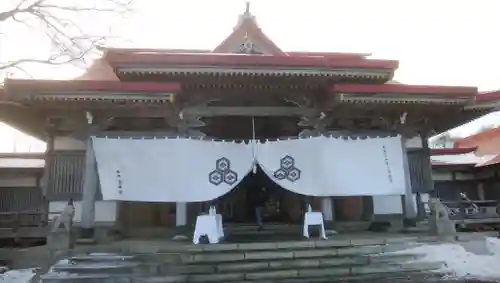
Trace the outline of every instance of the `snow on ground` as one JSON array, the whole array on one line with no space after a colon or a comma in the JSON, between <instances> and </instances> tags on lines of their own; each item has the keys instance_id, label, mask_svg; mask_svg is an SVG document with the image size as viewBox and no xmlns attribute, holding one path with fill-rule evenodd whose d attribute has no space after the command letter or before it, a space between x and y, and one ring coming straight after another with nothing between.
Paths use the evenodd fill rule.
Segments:
<instances>
[{"instance_id":1,"label":"snow on ground","mask_svg":"<svg viewBox=\"0 0 500 283\"><path fill-rule=\"evenodd\" d=\"M0 274L0 283L29 283L31 279L35 274L33 270L31 269L21 269L19 270L11 270L6 272L2 274Z\"/></svg>"},{"instance_id":2,"label":"snow on ground","mask_svg":"<svg viewBox=\"0 0 500 283\"><path fill-rule=\"evenodd\" d=\"M417 261L440 261L445 263L445 267L438 271L448 273L452 277L460 278L493 279L500 279L500 240L496 238L486 238L486 254L478 254L470 252L460 244L455 244L451 243L434 245L425 245L397 252L407 254L409 253L422 255L425 256ZM480 251L481 248L478 246L484 245L484 241L475 243Z\"/></svg>"}]
</instances>

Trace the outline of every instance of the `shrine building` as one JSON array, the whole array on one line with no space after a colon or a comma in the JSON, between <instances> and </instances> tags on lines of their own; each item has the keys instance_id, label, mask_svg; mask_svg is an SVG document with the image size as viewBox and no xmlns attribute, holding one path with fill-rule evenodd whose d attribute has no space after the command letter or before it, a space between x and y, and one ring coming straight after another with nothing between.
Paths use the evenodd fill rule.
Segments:
<instances>
[{"instance_id":1,"label":"shrine building","mask_svg":"<svg viewBox=\"0 0 500 283\"><path fill-rule=\"evenodd\" d=\"M213 50L133 49L106 48L102 56L81 76L72 80L7 79L0 95L0 118L11 126L47 142L47 149L41 187L50 212L60 212L70 197L76 201L75 222L87 231L101 227L129 231L146 227L170 227L190 225L199 213L206 212L208 204L215 204L227 222L253 222L252 195L262 187L271 189L265 215L269 222L300 222L306 205L323 212L326 221L373 221L389 216L417 218L422 209L421 196L433 190L432 172L427 141L430 136L462 124L492 111L500 100L500 95L479 95L476 87L405 85L392 80L399 64L396 60L369 59L371 54L323 52L298 52L283 50L264 34L247 7L230 34Z\"/></svg>"}]
</instances>

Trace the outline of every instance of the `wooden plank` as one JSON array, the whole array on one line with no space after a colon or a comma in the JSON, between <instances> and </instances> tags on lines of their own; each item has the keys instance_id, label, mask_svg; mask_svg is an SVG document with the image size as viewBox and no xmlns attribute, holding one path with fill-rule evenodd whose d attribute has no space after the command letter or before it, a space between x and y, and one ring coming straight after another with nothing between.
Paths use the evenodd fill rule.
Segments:
<instances>
[{"instance_id":1,"label":"wooden plank","mask_svg":"<svg viewBox=\"0 0 500 283\"><path fill-rule=\"evenodd\" d=\"M190 107L183 110L183 114L186 116L197 117L231 116L253 116L257 117L300 116L305 116L309 117L321 114L319 110L311 108L287 107L270 107L238 106L230 107Z\"/></svg>"}]
</instances>

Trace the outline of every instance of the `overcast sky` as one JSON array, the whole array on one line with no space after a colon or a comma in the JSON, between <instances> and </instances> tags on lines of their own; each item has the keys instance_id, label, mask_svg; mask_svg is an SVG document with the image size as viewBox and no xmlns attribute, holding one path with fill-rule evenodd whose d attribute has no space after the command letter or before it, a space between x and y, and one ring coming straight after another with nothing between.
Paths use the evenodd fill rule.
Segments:
<instances>
[{"instance_id":1,"label":"overcast sky","mask_svg":"<svg viewBox=\"0 0 500 283\"><path fill-rule=\"evenodd\" d=\"M407 0L305 0L252 0L251 9L263 31L283 49L289 51L372 52L373 57L400 60L400 66L395 79L407 84L424 84L477 86L482 90L500 89L500 81L497 70L500 65L499 15L500 1L496 0L432 0L411 1ZM245 1L241 0L136 0L132 12L125 20L113 21L112 33L118 39L115 44L127 47L167 48L213 48L231 32L239 14L245 10ZM16 32L16 45L11 40L0 43L3 57L17 57L49 50L36 44L37 38L32 34ZM30 70L34 76L46 78L68 78L82 72L68 67L58 70L37 68ZM110 19L94 19L86 22L92 29L110 24ZM499 115L492 115L486 122L498 121ZM472 131L475 125L462 130L460 134ZM13 147L4 142L4 150Z\"/></svg>"}]
</instances>

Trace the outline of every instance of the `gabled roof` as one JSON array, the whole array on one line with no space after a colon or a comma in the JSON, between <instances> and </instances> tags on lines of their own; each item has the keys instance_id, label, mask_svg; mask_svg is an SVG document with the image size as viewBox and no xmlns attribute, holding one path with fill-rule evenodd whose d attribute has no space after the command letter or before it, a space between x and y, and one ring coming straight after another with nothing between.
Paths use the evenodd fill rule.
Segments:
<instances>
[{"instance_id":1,"label":"gabled roof","mask_svg":"<svg viewBox=\"0 0 500 283\"><path fill-rule=\"evenodd\" d=\"M231 33L216 47L212 51L195 49L191 50L167 49L106 49L103 57L117 74L129 73L168 74L228 74L263 75L332 76L359 78L380 81L386 81L390 79L399 65L399 61L391 60L375 60L366 58L372 54L360 53L314 52L305 52L299 51L285 52L281 49L268 37L264 33L257 23L255 17L251 14L248 2L246 9L239 17L239 21Z\"/></svg>"},{"instance_id":2,"label":"gabled roof","mask_svg":"<svg viewBox=\"0 0 500 283\"><path fill-rule=\"evenodd\" d=\"M478 167L486 166L500 163L500 128L495 128L454 141L455 146L454 150L467 150L471 148L477 148L473 153L466 154L467 158L463 159L464 154L458 154L454 157L450 157L448 164L462 164L466 160ZM439 159L443 157L433 156L433 159Z\"/></svg>"},{"instance_id":3,"label":"gabled roof","mask_svg":"<svg viewBox=\"0 0 500 283\"><path fill-rule=\"evenodd\" d=\"M478 146L477 145L485 141L487 141L497 137L500 137L500 128L493 128L466 137L458 139L454 142L457 147L464 147L472 145Z\"/></svg>"},{"instance_id":4,"label":"gabled roof","mask_svg":"<svg viewBox=\"0 0 500 283\"><path fill-rule=\"evenodd\" d=\"M265 56L253 54L235 54L213 53L149 53L144 52L128 54L107 52L106 59L112 66L140 65L155 66L163 65L174 66L197 66L201 65L205 66L234 67L272 67L295 68L313 68L317 69L324 68L348 68L371 69L382 69L391 71L396 69L399 65L399 61L383 60L366 60L348 59L344 58L340 59L319 57L303 57L281 56Z\"/></svg>"},{"instance_id":5,"label":"gabled roof","mask_svg":"<svg viewBox=\"0 0 500 283\"><path fill-rule=\"evenodd\" d=\"M118 77L114 71L108 63L101 58L94 61L90 67L86 70L84 74L74 79L76 80L93 81L91 80L104 81L120 81Z\"/></svg>"},{"instance_id":6,"label":"gabled roof","mask_svg":"<svg viewBox=\"0 0 500 283\"><path fill-rule=\"evenodd\" d=\"M247 2L245 12L239 16L238 24L234 27L233 32L216 47L213 51L215 53L232 53L232 49L235 45L239 45L246 40L256 41L262 43L263 46L257 46L266 50L273 55L286 55L270 38L266 36L258 25L255 17L250 12L250 3Z\"/></svg>"}]
</instances>

